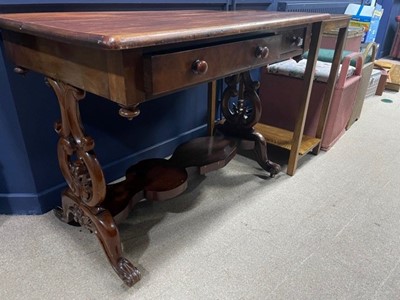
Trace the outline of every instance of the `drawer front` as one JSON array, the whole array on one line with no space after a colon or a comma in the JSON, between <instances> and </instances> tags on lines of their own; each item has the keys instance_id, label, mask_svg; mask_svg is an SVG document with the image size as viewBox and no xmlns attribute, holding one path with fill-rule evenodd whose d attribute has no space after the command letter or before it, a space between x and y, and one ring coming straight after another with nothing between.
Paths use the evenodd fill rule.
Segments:
<instances>
[{"instance_id":1,"label":"drawer front","mask_svg":"<svg viewBox=\"0 0 400 300\"><path fill-rule=\"evenodd\" d=\"M287 56L284 54L290 54L294 56L297 54L298 55L302 53L305 46L306 47L308 48L308 43L309 43L308 39L310 38L307 33L307 28L296 28L291 30L287 30L284 32L282 32L282 44L281 55L283 56ZM308 33L312 32L310 30Z\"/></svg>"},{"instance_id":2,"label":"drawer front","mask_svg":"<svg viewBox=\"0 0 400 300\"><path fill-rule=\"evenodd\" d=\"M148 97L156 96L186 87L200 83L223 77L270 63L280 59L282 50L282 34L267 37L241 41L177 52L155 55L149 55L145 57L144 64L145 92Z\"/></svg>"}]
</instances>

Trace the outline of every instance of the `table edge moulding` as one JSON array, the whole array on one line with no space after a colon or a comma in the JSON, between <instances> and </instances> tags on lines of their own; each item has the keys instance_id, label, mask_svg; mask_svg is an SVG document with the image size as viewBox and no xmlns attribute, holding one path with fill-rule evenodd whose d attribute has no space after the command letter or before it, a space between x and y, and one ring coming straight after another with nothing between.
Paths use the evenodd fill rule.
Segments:
<instances>
[{"instance_id":1,"label":"table edge moulding","mask_svg":"<svg viewBox=\"0 0 400 300\"><path fill-rule=\"evenodd\" d=\"M260 166L272 176L280 172L280 166L268 160L265 139L255 128L260 116L260 101L257 92L260 83L252 80L249 71L277 61L299 56L306 50L310 52L304 82L302 113L299 117L292 143L296 155L290 158L289 165L294 173L297 163L299 142L302 132L314 75L316 59L323 28L330 26L347 27L348 17L335 18L327 14L319 14L255 11L180 11L158 11L66 12L0 14L0 26L7 55L16 66L15 71L21 75L30 70L44 75L48 84L54 91L60 105L61 119L54 125L59 138L57 151L60 169L69 187L62 193L61 207L54 210L57 216L63 222L79 224L96 234L114 270L127 285L131 286L140 280L140 272L123 254L117 223L143 197L149 200L160 201L174 197L185 191L187 184L187 168L194 166L203 174L223 167L235 156L237 147L251 147ZM139 162L126 170L125 180L112 184L107 184L99 161L96 156L94 139L85 133L78 106L88 91L117 103L121 117L131 119L140 114L139 103L202 83L208 83L209 122L209 136L195 139L179 146L169 159L150 159ZM226 85L222 101L223 122L215 123L215 80L225 78Z\"/></svg>"}]
</instances>

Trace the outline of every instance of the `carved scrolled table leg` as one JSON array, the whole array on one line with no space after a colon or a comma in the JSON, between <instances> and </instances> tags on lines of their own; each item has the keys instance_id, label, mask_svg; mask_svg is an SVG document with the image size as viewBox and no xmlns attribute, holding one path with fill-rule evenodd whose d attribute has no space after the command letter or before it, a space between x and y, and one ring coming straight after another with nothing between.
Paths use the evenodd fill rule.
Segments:
<instances>
[{"instance_id":1,"label":"carved scrolled table leg","mask_svg":"<svg viewBox=\"0 0 400 300\"><path fill-rule=\"evenodd\" d=\"M254 142L254 151L256 156L256 160L263 169L270 173L270 177L274 177L282 169L279 165L269 160L267 156L267 144L265 139L261 134L254 130L253 126L259 121L261 114L261 102L256 91L259 87L261 83L252 80L249 71L225 78L227 86L224 91L222 102L222 111L226 121L221 125L217 129L226 135L249 141ZM230 101L235 98L237 101Z\"/></svg>"},{"instance_id":2,"label":"carved scrolled table leg","mask_svg":"<svg viewBox=\"0 0 400 300\"><path fill-rule=\"evenodd\" d=\"M62 207L55 211L57 217L61 220L68 223L75 222L95 233L99 240L113 268L123 281L130 287L140 279L140 273L127 259L123 257L119 233L110 211L101 206L106 197L107 188L103 172L94 152L94 140L84 134L80 116L78 102L85 97L85 92L62 82L51 79L46 79L58 98L61 112L61 121L56 123L55 128L60 137L58 144L58 158L62 173L69 187L62 195Z\"/></svg>"}]
</instances>

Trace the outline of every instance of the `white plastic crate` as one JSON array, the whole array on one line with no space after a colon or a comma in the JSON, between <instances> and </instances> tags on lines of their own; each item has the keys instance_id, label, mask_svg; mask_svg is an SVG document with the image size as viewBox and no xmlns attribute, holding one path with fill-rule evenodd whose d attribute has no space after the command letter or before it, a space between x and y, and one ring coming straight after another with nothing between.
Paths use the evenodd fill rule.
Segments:
<instances>
[{"instance_id":1,"label":"white plastic crate","mask_svg":"<svg viewBox=\"0 0 400 300\"><path fill-rule=\"evenodd\" d=\"M365 98L367 98L375 95L376 94L376 90L380 79L381 74L381 70L375 69L372 72L367 90Z\"/></svg>"}]
</instances>

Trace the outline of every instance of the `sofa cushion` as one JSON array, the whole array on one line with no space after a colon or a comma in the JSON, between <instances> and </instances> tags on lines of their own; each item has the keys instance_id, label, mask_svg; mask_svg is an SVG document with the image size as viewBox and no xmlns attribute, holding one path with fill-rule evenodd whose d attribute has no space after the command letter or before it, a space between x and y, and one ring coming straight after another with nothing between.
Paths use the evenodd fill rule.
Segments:
<instances>
[{"instance_id":1,"label":"sofa cushion","mask_svg":"<svg viewBox=\"0 0 400 300\"><path fill-rule=\"evenodd\" d=\"M328 49L320 48L318 54L318 61L331 62L333 61L334 54L334 50L332 49ZM364 63L365 64L372 61L372 59L375 59L375 57L373 58L370 52L365 56ZM354 52L344 50L341 57L341 61L343 61L344 57ZM302 57L303 59L307 59L309 54L308 51L307 51L303 53ZM356 64L356 60L352 59L354 60L351 60L350 65L355 66ZM364 54L364 49L363 52Z\"/></svg>"},{"instance_id":2,"label":"sofa cushion","mask_svg":"<svg viewBox=\"0 0 400 300\"><path fill-rule=\"evenodd\" d=\"M293 77L299 78L303 78L306 66L307 60L303 59L298 62L292 59L287 60L278 63L272 64L267 67L267 71L270 73L278 74ZM317 61L315 75L314 80L321 82L326 82L328 81L331 65L331 63L327 62ZM349 66L347 74L346 73L346 78L351 77L355 71L355 67ZM340 65L338 74L340 74L341 68Z\"/></svg>"}]
</instances>

